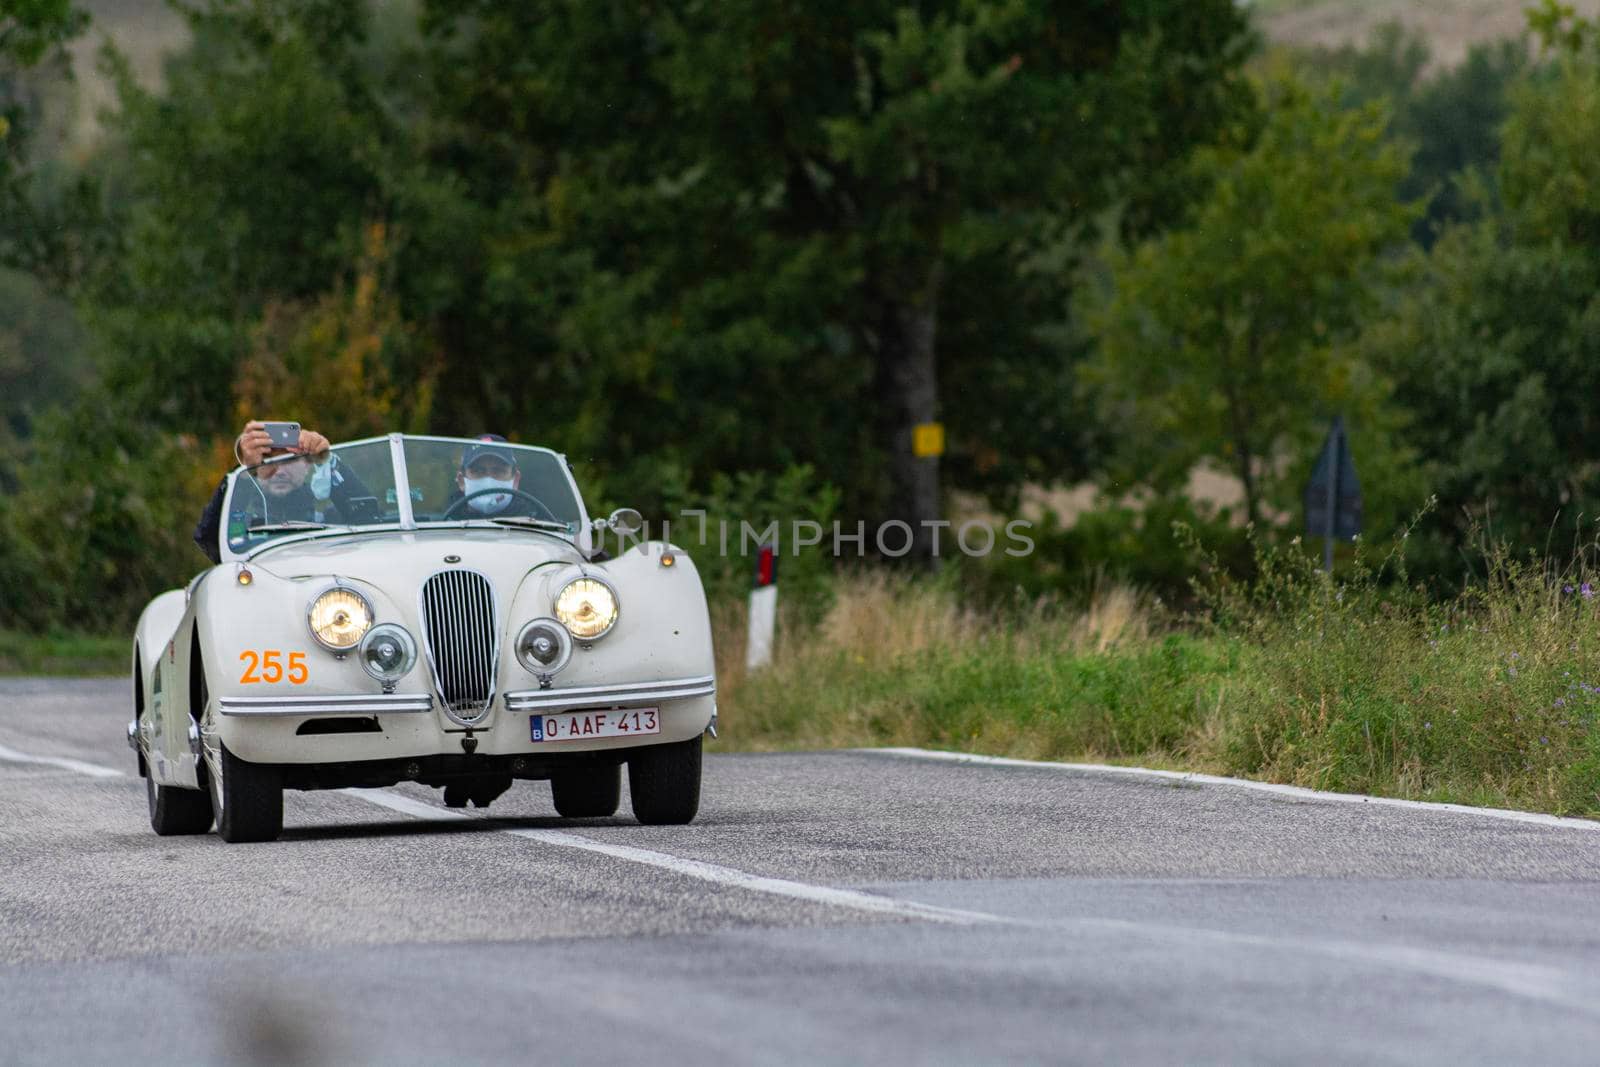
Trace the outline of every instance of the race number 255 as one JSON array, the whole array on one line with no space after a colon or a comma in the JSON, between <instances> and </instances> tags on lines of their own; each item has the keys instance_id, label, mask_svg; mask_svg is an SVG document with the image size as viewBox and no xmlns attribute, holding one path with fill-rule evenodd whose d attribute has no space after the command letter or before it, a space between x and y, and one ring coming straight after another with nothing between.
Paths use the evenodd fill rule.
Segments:
<instances>
[{"instance_id":1,"label":"race number 255","mask_svg":"<svg viewBox=\"0 0 1600 1067\"><path fill-rule=\"evenodd\" d=\"M309 671L305 661L306 653L299 651L284 652L270 649L261 651L247 650L240 653L240 661L245 665L239 684L275 684L287 679L290 684L299 685L308 681Z\"/></svg>"}]
</instances>

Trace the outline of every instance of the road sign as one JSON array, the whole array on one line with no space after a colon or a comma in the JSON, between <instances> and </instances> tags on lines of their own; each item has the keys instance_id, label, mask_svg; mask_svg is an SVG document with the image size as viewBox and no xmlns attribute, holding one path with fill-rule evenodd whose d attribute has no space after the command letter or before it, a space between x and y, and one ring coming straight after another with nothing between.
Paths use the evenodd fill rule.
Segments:
<instances>
[{"instance_id":1,"label":"road sign","mask_svg":"<svg viewBox=\"0 0 1600 1067\"><path fill-rule=\"evenodd\" d=\"M938 422L916 424L913 428L913 453L916 458L927 458L941 456L944 451L944 426Z\"/></svg>"},{"instance_id":2,"label":"road sign","mask_svg":"<svg viewBox=\"0 0 1600 1067\"><path fill-rule=\"evenodd\" d=\"M1352 540L1361 532L1363 505L1361 492L1342 417L1335 417L1307 486L1304 499L1307 518L1307 531L1310 536L1322 536L1325 540L1325 569L1331 571L1333 540Z\"/></svg>"}]
</instances>

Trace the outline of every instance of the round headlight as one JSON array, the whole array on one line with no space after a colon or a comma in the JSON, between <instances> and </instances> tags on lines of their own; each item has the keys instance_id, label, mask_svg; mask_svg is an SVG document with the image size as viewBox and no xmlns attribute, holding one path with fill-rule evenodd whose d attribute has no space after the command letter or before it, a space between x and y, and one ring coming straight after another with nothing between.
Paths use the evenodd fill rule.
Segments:
<instances>
[{"instance_id":1,"label":"round headlight","mask_svg":"<svg viewBox=\"0 0 1600 1067\"><path fill-rule=\"evenodd\" d=\"M358 593L345 587L335 587L320 594L311 604L308 611L308 624L315 639L326 648L335 651L347 651L356 646L374 623L371 605Z\"/></svg>"},{"instance_id":2,"label":"round headlight","mask_svg":"<svg viewBox=\"0 0 1600 1067\"><path fill-rule=\"evenodd\" d=\"M555 615L574 637L587 642L602 637L612 628L618 618L619 606L615 593L607 584L593 577L580 577L567 584L555 600Z\"/></svg>"},{"instance_id":3,"label":"round headlight","mask_svg":"<svg viewBox=\"0 0 1600 1067\"><path fill-rule=\"evenodd\" d=\"M572 638L562 624L553 619L543 618L533 620L523 627L517 638L515 646L516 655L525 668L535 675L552 675L561 670L570 659L572 652Z\"/></svg>"},{"instance_id":4,"label":"round headlight","mask_svg":"<svg viewBox=\"0 0 1600 1067\"><path fill-rule=\"evenodd\" d=\"M360 643L358 657L364 670L375 679L387 685L391 685L407 674L415 664L417 657L416 644L407 630L397 624L387 623L370 629Z\"/></svg>"}]
</instances>

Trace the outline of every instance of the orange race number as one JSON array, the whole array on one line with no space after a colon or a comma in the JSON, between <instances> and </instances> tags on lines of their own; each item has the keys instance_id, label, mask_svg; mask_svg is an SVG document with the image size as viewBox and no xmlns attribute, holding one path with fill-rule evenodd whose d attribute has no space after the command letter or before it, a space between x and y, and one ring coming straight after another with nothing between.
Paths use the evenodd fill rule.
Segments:
<instances>
[{"instance_id":1,"label":"orange race number","mask_svg":"<svg viewBox=\"0 0 1600 1067\"><path fill-rule=\"evenodd\" d=\"M247 650L240 653L240 661L246 665L240 679L240 684L276 684L286 678L291 685L300 685L308 682L309 674L304 652L293 651L286 654L279 650L272 649L263 651Z\"/></svg>"}]
</instances>

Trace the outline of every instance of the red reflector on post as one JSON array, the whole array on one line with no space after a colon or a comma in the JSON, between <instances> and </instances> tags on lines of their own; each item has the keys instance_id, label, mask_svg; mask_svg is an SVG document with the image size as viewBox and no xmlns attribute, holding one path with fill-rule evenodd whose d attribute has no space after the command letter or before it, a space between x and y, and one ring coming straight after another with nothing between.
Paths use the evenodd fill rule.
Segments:
<instances>
[{"instance_id":1,"label":"red reflector on post","mask_svg":"<svg viewBox=\"0 0 1600 1067\"><path fill-rule=\"evenodd\" d=\"M755 578L755 587L763 587L774 585L777 579L777 555L776 546L772 544L764 544L759 547L758 551Z\"/></svg>"}]
</instances>

